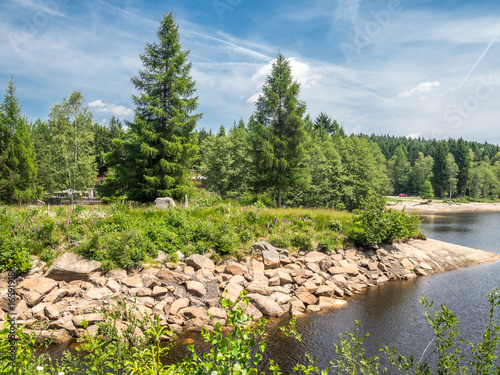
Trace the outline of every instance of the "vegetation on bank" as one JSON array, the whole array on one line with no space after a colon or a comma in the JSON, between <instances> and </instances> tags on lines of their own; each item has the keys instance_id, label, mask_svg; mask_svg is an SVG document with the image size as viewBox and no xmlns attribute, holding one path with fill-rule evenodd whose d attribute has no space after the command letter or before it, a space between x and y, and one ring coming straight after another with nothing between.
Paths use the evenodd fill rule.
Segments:
<instances>
[{"instance_id":1,"label":"vegetation on bank","mask_svg":"<svg viewBox=\"0 0 500 375\"><path fill-rule=\"evenodd\" d=\"M96 335L86 335L77 349L84 355L70 353L67 349L59 359L52 358L47 354L38 354L49 345L36 344L36 332L27 332L25 326L14 326L17 340L9 342L8 337L11 332L8 321L0 332L0 373L25 375L110 374L141 374L160 375L207 374L256 375L266 368L275 375L283 374L280 368L272 359L265 366L262 362L266 347L265 318L255 324L250 314L246 314L239 303L234 306L231 301L222 298L222 303L228 314L227 325L230 330L224 329L218 322L212 331L202 330L203 339L212 346L206 353L197 353L193 346L183 362L165 366L163 362L173 335L166 326L161 326L159 319L144 315L120 302L114 311L100 310L106 320L98 322L99 330ZM470 343L470 360L466 362L463 347L464 342L457 328L458 317L445 306L432 313L432 304L424 298L421 302L426 309L427 319L435 334L424 353L416 353L408 359L389 346L379 350L389 358L390 369L383 368L377 356L367 357L363 345L364 337L360 336L357 324L354 333L344 332L335 345L335 356L328 367L322 370L309 355L310 364L295 364L294 374L397 374L491 374L500 372L497 352L500 326L494 321L495 308L500 304L500 295L497 289L487 295L490 303L488 324L485 328L481 343ZM300 341L300 337L293 318L289 326L281 328L284 333ZM116 327L119 321L128 327L119 333ZM140 335L136 334L138 328L145 333ZM435 367L430 363L437 358ZM248 301L244 298L244 307Z\"/></svg>"},{"instance_id":2,"label":"vegetation on bank","mask_svg":"<svg viewBox=\"0 0 500 375\"><path fill-rule=\"evenodd\" d=\"M25 207L5 206L0 208L0 269L24 272L30 268L31 255L37 255L48 264L64 251L71 251L102 262L104 269L135 267L157 257L160 250L166 253L173 262L177 259L177 251L181 251L186 256L193 253L208 254L216 260L226 256L240 257L249 251L253 242L265 240L278 247L293 250L313 250L326 251L339 249L353 243L357 245L375 244L420 236L418 217L386 209L384 198L372 198L364 203L364 208L352 213L330 209L279 208L268 208L259 200L249 205L244 205L240 202L224 200L217 195L208 195L193 202L188 208L173 208L162 210L147 205L135 206L126 202L105 206L29 206Z\"/></svg>"}]
</instances>

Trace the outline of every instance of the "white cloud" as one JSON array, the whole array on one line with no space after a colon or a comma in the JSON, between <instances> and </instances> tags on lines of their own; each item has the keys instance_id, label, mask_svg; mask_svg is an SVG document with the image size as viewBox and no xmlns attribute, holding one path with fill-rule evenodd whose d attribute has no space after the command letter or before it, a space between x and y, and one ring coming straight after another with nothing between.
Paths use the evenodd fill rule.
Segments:
<instances>
[{"instance_id":1,"label":"white cloud","mask_svg":"<svg viewBox=\"0 0 500 375\"><path fill-rule=\"evenodd\" d=\"M262 93L258 93L253 95L245 101L248 103L252 103L252 104L256 103L258 99L262 96Z\"/></svg>"},{"instance_id":2,"label":"white cloud","mask_svg":"<svg viewBox=\"0 0 500 375\"><path fill-rule=\"evenodd\" d=\"M106 103L99 99L89 103L89 107L98 109L94 110L98 113L103 113L110 114L114 116L122 118L132 115L134 112L133 110L124 106Z\"/></svg>"},{"instance_id":3,"label":"white cloud","mask_svg":"<svg viewBox=\"0 0 500 375\"><path fill-rule=\"evenodd\" d=\"M362 0L338 0L338 4L337 8L336 17L338 19L344 19L353 22L356 20L358 13L359 6Z\"/></svg>"},{"instance_id":4,"label":"white cloud","mask_svg":"<svg viewBox=\"0 0 500 375\"><path fill-rule=\"evenodd\" d=\"M412 96L413 94L420 93L420 94L427 93L434 90L441 85L438 81L434 81L432 82L423 82L409 90L404 91L397 94L398 98L404 98Z\"/></svg>"},{"instance_id":5,"label":"white cloud","mask_svg":"<svg viewBox=\"0 0 500 375\"><path fill-rule=\"evenodd\" d=\"M317 85L317 81L322 77L318 74L311 74L311 65L307 63L300 61L297 58L293 57L288 59L291 69L292 75L294 80L298 81L302 88L306 88ZM256 86L261 87L264 83L266 77L271 73L272 69L272 65L275 63L276 59L274 59L267 64L260 66L256 73L251 77L252 81Z\"/></svg>"}]
</instances>

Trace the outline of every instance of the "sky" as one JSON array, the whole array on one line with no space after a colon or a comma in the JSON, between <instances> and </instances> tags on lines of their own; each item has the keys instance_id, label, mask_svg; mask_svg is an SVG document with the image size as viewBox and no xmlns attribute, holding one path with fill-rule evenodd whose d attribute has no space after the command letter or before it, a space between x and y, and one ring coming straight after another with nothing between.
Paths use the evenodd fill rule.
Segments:
<instances>
[{"instance_id":1,"label":"sky","mask_svg":"<svg viewBox=\"0 0 500 375\"><path fill-rule=\"evenodd\" d=\"M162 16L172 11L179 28L182 49L190 51L188 59L192 64L191 74L195 81L199 105L196 113L204 113L197 127L217 131L222 124L227 128L242 118L246 122L255 109L255 102L278 51L289 59L294 79L301 84L300 99L307 103L307 112L313 119L322 111L337 120L348 133L380 134L441 139L458 138L500 144L500 4L498 0L459 1L443 0L274 0L163 0L159 1L49 0L0 0L0 92L4 93L7 80L13 75L24 114L31 120L47 118L50 108L77 89L81 91L97 122L106 125L112 116L131 121L134 115L132 95L136 93L130 80L142 67L140 59L146 44L157 41L156 33Z\"/></svg>"}]
</instances>

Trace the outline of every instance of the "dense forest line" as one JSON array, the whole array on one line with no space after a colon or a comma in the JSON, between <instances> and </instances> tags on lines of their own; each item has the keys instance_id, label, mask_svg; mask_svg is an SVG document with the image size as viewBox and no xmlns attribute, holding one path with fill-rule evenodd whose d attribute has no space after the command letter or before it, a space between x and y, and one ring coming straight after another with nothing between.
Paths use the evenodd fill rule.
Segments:
<instances>
[{"instance_id":1,"label":"dense forest line","mask_svg":"<svg viewBox=\"0 0 500 375\"><path fill-rule=\"evenodd\" d=\"M140 56L144 69L130 79L138 94L132 97L136 107L134 119L123 124L113 117L107 125L97 124L81 92L76 90L50 108L47 118L30 122L22 112L13 77L8 81L0 108L0 200L6 202L30 202L42 198L44 194L62 190L73 192L94 187L98 169L104 167L108 170L104 184L97 186L100 196L110 201L127 198L139 202L149 202L160 196L170 196L179 199L196 192L192 174L202 174L202 185L209 191L233 197L256 196L280 206L303 205L355 209L370 194L408 194L431 198L435 196L462 197L475 200L498 199L500 192L500 146L453 139L444 140L355 134L347 135L341 125L323 112L314 119L306 114L306 103L299 100L300 86L293 78L289 61L280 52L274 61L271 73L267 76L253 113L247 122L241 120L228 129L222 125L217 133L196 128L202 114L196 112L198 100L187 57L190 52L181 50L177 26L171 13L162 19L157 34L160 42L146 45L145 53Z\"/></svg>"}]
</instances>

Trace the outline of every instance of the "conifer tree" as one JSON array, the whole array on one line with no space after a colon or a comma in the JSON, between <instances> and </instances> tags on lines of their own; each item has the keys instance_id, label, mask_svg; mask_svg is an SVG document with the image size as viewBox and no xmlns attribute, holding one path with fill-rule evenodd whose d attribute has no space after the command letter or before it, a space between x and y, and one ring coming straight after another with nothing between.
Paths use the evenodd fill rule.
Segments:
<instances>
[{"instance_id":1,"label":"conifer tree","mask_svg":"<svg viewBox=\"0 0 500 375\"><path fill-rule=\"evenodd\" d=\"M36 178L36 155L30 128L26 119L22 114L21 106L16 95L16 89L12 77L8 82L2 103L0 105L0 200L12 201L15 200L32 200L39 197L42 192L40 187L35 184Z\"/></svg>"},{"instance_id":2,"label":"conifer tree","mask_svg":"<svg viewBox=\"0 0 500 375\"><path fill-rule=\"evenodd\" d=\"M272 65L272 71L267 77L262 89L262 94L256 102L256 121L250 123L256 170L256 182L259 188L274 187L277 191L277 206L281 207L282 192L290 187L307 185L310 179L308 170L303 167L302 162L305 156L306 135L303 117L306 107L305 103L298 99L300 88L299 84L292 78L290 62L279 52L277 58Z\"/></svg>"},{"instance_id":3,"label":"conifer tree","mask_svg":"<svg viewBox=\"0 0 500 375\"><path fill-rule=\"evenodd\" d=\"M197 97L193 97L195 90L195 83L190 75L191 63L186 62L189 52L181 49L178 26L174 21L173 13L162 17L157 33L158 41L154 43L147 43L144 54L140 55L143 66L138 75L130 79L138 92L133 98L136 107L134 120L130 123L127 138L116 142L120 147L108 156L108 160L114 169L115 177L106 182L116 187L115 192L119 191L124 193L131 199L144 202L153 200L158 197L168 196L181 199L191 185L187 177L187 168L193 164L198 149L196 135L193 131L201 114L190 114L197 109Z\"/></svg>"}]
</instances>

